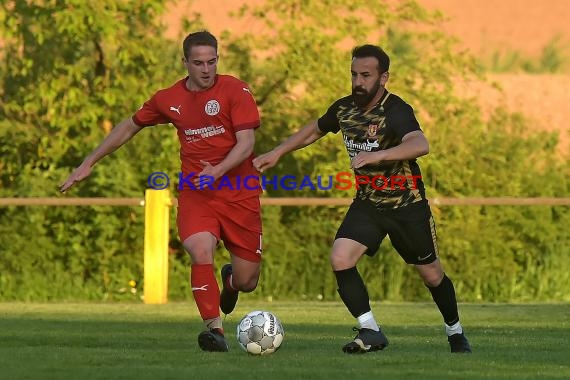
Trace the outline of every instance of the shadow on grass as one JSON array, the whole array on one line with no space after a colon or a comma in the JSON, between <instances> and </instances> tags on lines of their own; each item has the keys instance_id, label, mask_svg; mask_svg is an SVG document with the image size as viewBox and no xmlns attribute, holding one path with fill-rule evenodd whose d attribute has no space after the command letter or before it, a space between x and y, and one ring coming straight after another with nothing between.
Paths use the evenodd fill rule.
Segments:
<instances>
[{"instance_id":1,"label":"shadow on grass","mask_svg":"<svg viewBox=\"0 0 570 380\"><path fill-rule=\"evenodd\" d=\"M396 379L469 379L490 378L497 379L570 378L570 370L568 366L570 331L568 327L568 305L465 305L462 309L466 318L464 324L474 352L471 356L450 354L445 334L434 306L430 304L381 305L382 327L391 343L386 350L364 355L345 355L340 348L356 335L352 328L354 322L338 304L254 304L244 304L223 322L231 351L227 353L205 353L198 348L197 336L204 326L196 314L187 316L187 305L173 305L157 308L140 305L71 306L51 305L36 307L5 305L0 315L0 378L13 379L208 379L322 379L331 380L383 378ZM238 348L235 332L241 313L253 307L269 307L276 311L284 325L285 337L283 345L277 353L264 357L250 356Z\"/></svg>"}]
</instances>

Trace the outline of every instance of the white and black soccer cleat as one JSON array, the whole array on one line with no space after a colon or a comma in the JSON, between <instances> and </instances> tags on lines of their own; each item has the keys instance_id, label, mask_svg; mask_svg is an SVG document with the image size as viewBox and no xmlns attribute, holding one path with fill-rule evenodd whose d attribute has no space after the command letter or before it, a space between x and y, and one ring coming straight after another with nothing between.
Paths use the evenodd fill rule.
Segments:
<instances>
[{"instance_id":1,"label":"white and black soccer cleat","mask_svg":"<svg viewBox=\"0 0 570 380\"><path fill-rule=\"evenodd\" d=\"M377 331L371 329L365 328L353 328L354 331L358 331L358 333L352 342L350 342L342 348L343 352L351 354L356 353L363 353L381 350L388 346L388 341L386 337L381 330Z\"/></svg>"}]
</instances>

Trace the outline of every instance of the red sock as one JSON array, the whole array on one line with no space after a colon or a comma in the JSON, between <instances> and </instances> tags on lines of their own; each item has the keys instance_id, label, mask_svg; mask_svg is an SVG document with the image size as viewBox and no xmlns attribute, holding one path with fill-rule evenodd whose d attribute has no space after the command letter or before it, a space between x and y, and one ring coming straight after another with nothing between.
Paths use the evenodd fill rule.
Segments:
<instances>
[{"instance_id":1,"label":"red sock","mask_svg":"<svg viewBox=\"0 0 570 380\"><path fill-rule=\"evenodd\" d=\"M220 291L214 273L212 264L205 264L203 265L191 265L191 280L190 280L194 298L198 309L203 320L212 319L220 316Z\"/></svg>"}]
</instances>

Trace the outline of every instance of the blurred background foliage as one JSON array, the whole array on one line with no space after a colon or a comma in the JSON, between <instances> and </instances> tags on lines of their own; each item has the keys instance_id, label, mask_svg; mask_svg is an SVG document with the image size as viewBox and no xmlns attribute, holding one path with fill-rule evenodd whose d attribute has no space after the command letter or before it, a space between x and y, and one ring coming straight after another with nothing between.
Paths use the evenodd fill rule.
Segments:
<instances>
[{"instance_id":1,"label":"blurred background foliage","mask_svg":"<svg viewBox=\"0 0 570 380\"><path fill-rule=\"evenodd\" d=\"M319 117L335 99L350 93L350 46L366 43L380 44L391 56L391 76L387 88L413 105L431 147L431 154L419 160L429 197L569 197L569 158L557 155L557 134L537 131L521 116L498 107L489 115L483 115L475 99L460 98L453 89L457 79L486 79L481 63L466 52L458 53L453 40L437 30L441 15L428 12L412 1L385 2L371 9L367 0L267 1L259 7L243 7L237 17L253 17L266 25L264 33L224 31L220 37L220 73L231 73L250 83L262 114L262 126L257 133L256 153L266 152L309 121ZM166 39L159 19L169 2L157 1L1 1L0 6L0 84L0 197L143 197L148 175L159 170L176 177L179 170L178 143L173 126L147 127L125 146L97 165L91 177L64 195L58 194L57 187L119 120L129 116L156 91L183 77L181 42ZM142 207L13 207L0 207L0 300L132 300L142 295L144 211ZM456 285L459 301L570 301L569 206L433 206L444 268ZM280 299L337 299L335 280L328 262L330 246L347 207L293 207L265 206L264 211L264 261L259 289L246 297ZM373 300L428 300L430 296L412 268L406 266L386 240L375 258L362 260L360 267ZM330 135L311 146L287 156L266 175L327 176L350 169L341 136ZM189 260L178 240L173 209L171 221L169 300L192 298L188 285ZM286 191L269 187L264 196L352 197L351 191ZM544 62L532 64L533 71L542 66L549 70L559 64L559 54L545 47ZM187 33L206 27L198 17L180 21ZM215 261L218 267L229 258L221 245ZM497 59L496 71L506 66Z\"/></svg>"}]
</instances>

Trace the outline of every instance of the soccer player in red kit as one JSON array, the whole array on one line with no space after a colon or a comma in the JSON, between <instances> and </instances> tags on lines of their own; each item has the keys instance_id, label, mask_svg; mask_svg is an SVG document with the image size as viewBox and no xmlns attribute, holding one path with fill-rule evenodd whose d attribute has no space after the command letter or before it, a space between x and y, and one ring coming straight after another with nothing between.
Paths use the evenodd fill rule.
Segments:
<instances>
[{"instance_id":1,"label":"soccer player in red kit","mask_svg":"<svg viewBox=\"0 0 570 380\"><path fill-rule=\"evenodd\" d=\"M256 288L260 273L262 228L259 196L261 192L257 172L253 166L254 130L260 126L260 118L256 103L246 83L232 76L217 74L217 39L206 30L188 34L183 43L183 63L189 75L170 87L158 91L132 116L120 122L103 141L68 178L59 190L63 192L89 175L94 165L105 156L115 151L146 126L170 123L176 127L181 146L180 155L182 166L179 188L177 221L179 236L191 258L191 285L195 301L207 329L198 335L199 346L205 351L228 351L228 345L224 336L220 310L226 314L233 312L238 298L238 291L251 292ZM231 256L231 264L224 265L221 270L222 289L221 293L214 272L214 253L219 241L223 241Z\"/></svg>"}]
</instances>

